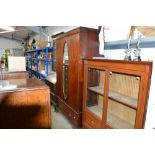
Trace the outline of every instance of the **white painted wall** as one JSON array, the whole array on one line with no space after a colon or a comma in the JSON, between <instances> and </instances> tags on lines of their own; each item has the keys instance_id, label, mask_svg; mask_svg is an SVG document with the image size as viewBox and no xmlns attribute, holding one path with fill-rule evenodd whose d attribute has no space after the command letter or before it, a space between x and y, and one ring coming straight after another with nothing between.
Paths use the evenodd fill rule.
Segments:
<instances>
[{"instance_id":1,"label":"white painted wall","mask_svg":"<svg viewBox=\"0 0 155 155\"><path fill-rule=\"evenodd\" d=\"M7 49L16 48L21 49L22 47L22 46L21 42L10 39L0 37L0 49Z\"/></svg>"},{"instance_id":2,"label":"white painted wall","mask_svg":"<svg viewBox=\"0 0 155 155\"><path fill-rule=\"evenodd\" d=\"M11 52L12 56L24 56L24 50L22 45L20 41L18 41L10 39L0 37L0 56L2 56L3 52L5 49L9 49Z\"/></svg>"}]
</instances>

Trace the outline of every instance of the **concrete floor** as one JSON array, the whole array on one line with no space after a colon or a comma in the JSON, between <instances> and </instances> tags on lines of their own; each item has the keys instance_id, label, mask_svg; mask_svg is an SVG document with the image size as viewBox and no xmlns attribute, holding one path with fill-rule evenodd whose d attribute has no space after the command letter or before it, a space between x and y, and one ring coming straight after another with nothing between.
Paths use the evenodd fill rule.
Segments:
<instances>
[{"instance_id":1,"label":"concrete floor","mask_svg":"<svg viewBox=\"0 0 155 155\"><path fill-rule=\"evenodd\" d=\"M55 112L53 107L51 105L51 114L52 120L51 118L52 122L52 129L73 129L72 125L71 124L62 113L58 112Z\"/></svg>"}]
</instances>

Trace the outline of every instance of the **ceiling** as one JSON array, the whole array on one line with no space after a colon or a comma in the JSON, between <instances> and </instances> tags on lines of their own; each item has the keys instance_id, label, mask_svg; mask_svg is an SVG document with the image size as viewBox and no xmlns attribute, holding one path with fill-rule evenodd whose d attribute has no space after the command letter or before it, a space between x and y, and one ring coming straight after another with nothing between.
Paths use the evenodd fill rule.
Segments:
<instances>
[{"instance_id":1,"label":"ceiling","mask_svg":"<svg viewBox=\"0 0 155 155\"><path fill-rule=\"evenodd\" d=\"M10 26L15 28L15 31L7 31L3 29L0 28L0 37L7 38L15 40L22 41L26 40L28 37L29 36L31 36L37 34L38 31L35 31L39 29L36 29L40 27L36 26L32 26L34 27L28 26Z\"/></svg>"}]
</instances>

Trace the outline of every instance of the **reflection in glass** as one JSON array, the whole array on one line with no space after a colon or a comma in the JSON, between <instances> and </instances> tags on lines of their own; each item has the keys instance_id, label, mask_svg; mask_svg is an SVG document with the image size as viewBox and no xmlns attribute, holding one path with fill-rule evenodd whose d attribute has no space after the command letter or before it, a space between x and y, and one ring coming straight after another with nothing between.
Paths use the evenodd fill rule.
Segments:
<instances>
[{"instance_id":1,"label":"reflection in glass","mask_svg":"<svg viewBox=\"0 0 155 155\"><path fill-rule=\"evenodd\" d=\"M88 70L88 74L87 91L87 109L96 115L101 119L102 119L103 107L104 94L104 90L103 86L104 84L104 80L105 74L103 70L93 69L94 68L89 68Z\"/></svg>"},{"instance_id":2,"label":"reflection in glass","mask_svg":"<svg viewBox=\"0 0 155 155\"><path fill-rule=\"evenodd\" d=\"M109 79L109 85L108 100L107 119L107 124L111 126L112 128L127 129L134 128L135 121L136 115L137 106L138 102L139 87L140 81L140 77L136 77L136 76L122 74L111 72Z\"/></svg>"},{"instance_id":3,"label":"reflection in glass","mask_svg":"<svg viewBox=\"0 0 155 155\"><path fill-rule=\"evenodd\" d=\"M57 67L56 64L56 42L57 41L53 40L53 56L52 69L55 73L57 69L55 68Z\"/></svg>"},{"instance_id":4,"label":"reflection in glass","mask_svg":"<svg viewBox=\"0 0 155 155\"><path fill-rule=\"evenodd\" d=\"M64 44L64 48L63 63L63 67L62 65L63 69L62 67L63 75L62 74L63 78L62 76L63 80L63 87L64 99L67 100L68 94L68 74L69 76L68 72L69 70L68 69L69 65L68 67L69 63L68 62L69 57L68 59L68 47L67 43Z\"/></svg>"}]
</instances>

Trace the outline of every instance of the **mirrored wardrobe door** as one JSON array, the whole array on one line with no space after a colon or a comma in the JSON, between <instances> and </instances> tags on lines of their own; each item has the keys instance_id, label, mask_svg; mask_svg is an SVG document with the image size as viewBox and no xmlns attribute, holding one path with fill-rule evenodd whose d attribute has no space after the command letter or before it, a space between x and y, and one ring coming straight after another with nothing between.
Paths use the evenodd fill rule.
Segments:
<instances>
[{"instance_id":1,"label":"mirrored wardrobe door","mask_svg":"<svg viewBox=\"0 0 155 155\"><path fill-rule=\"evenodd\" d=\"M62 71L62 80L63 90L64 100L67 100L68 96L68 83L69 69L69 58L68 49L68 45L66 41L64 44L63 54L63 58Z\"/></svg>"}]
</instances>

